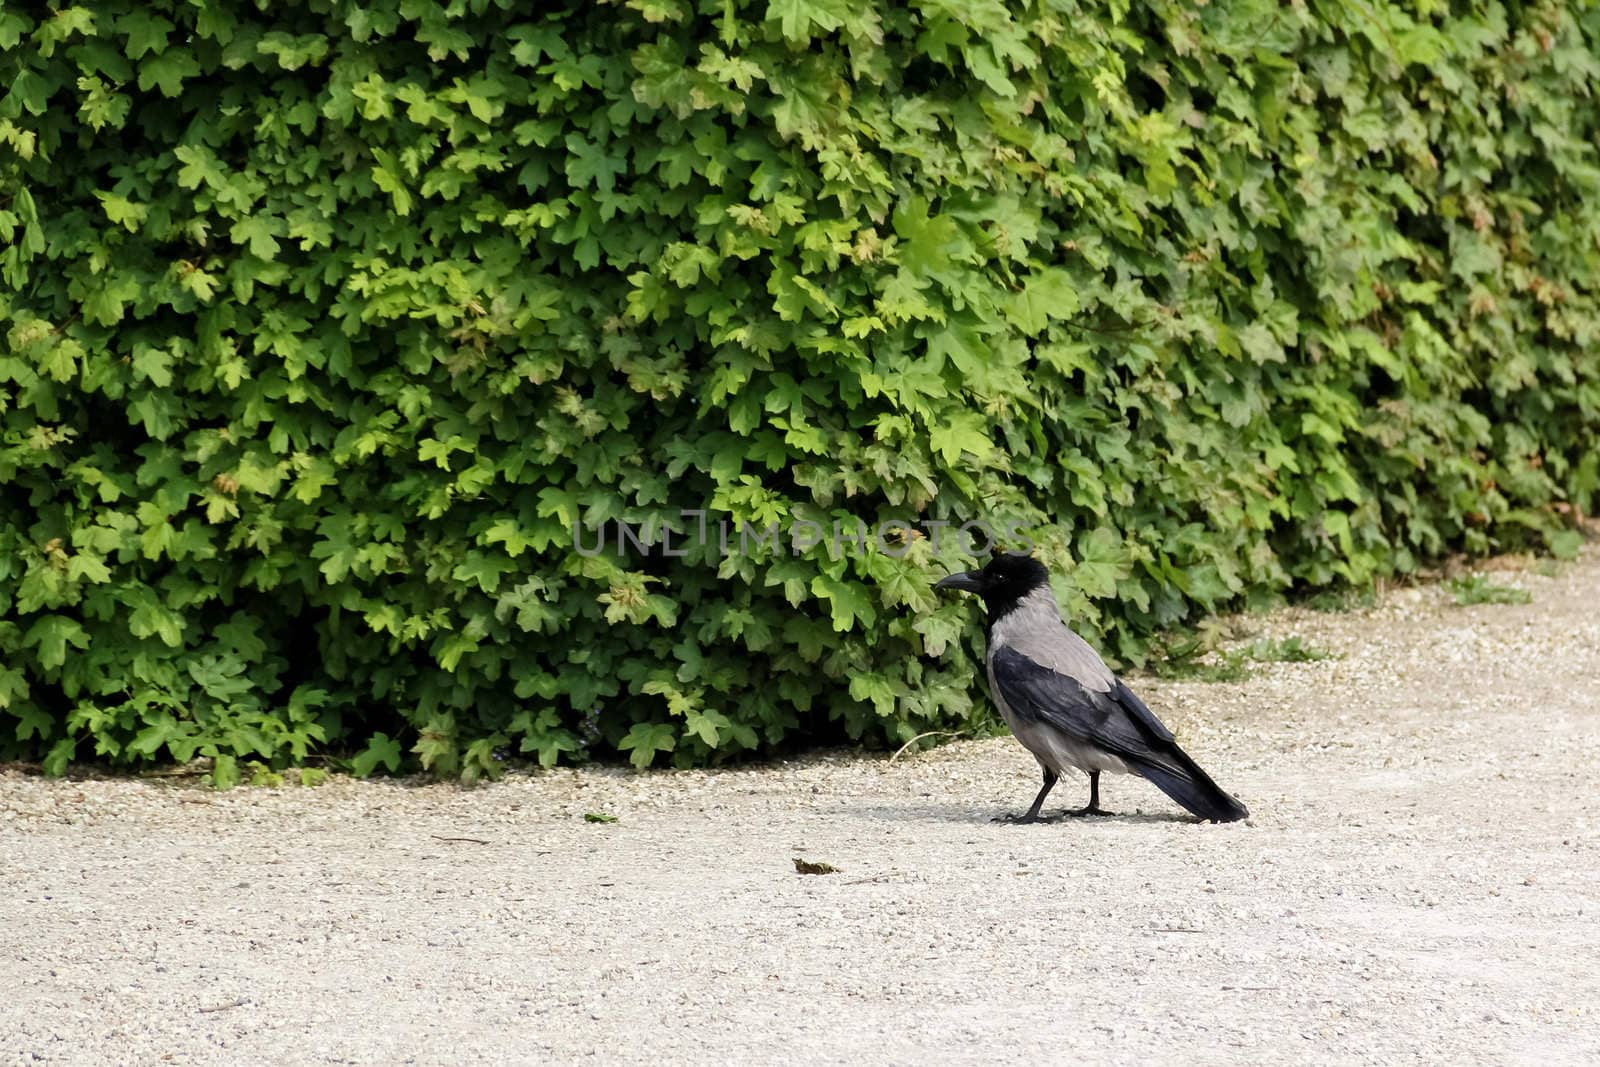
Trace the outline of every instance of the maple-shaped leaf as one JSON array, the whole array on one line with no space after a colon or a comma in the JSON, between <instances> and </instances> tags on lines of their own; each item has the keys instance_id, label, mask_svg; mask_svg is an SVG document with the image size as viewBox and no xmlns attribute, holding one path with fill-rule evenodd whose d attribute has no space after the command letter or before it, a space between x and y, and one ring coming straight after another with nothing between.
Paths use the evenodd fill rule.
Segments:
<instances>
[{"instance_id":1,"label":"maple-shaped leaf","mask_svg":"<svg viewBox=\"0 0 1600 1067\"><path fill-rule=\"evenodd\" d=\"M119 17L116 23L116 29L126 37L124 52L129 58L137 60L149 53L158 55L166 50L169 35L175 28L173 23L159 15L137 9Z\"/></svg>"},{"instance_id":2,"label":"maple-shaped leaf","mask_svg":"<svg viewBox=\"0 0 1600 1067\"><path fill-rule=\"evenodd\" d=\"M230 238L236 244L248 245L250 252L264 260L273 260L281 247L275 237L283 232L283 223L281 219L253 215L237 220L230 229Z\"/></svg>"},{"instance_id":3,"label":"maple-shaped leaf","mask_svg":"<svg viewBox=\"0 0 1600 1067\"><path fill-rule=\"evenodd\" d=\"M402 753L399 741L380 731L373 734L364 749L351 760L351 773L360 778L370 777L380 764L391 773L398 773L401 764Z\"/></svg>"},{"instance_id":4,"label":"maple-shaped leaf","mask_svg":"<svg viewBox=\"0 0 1600 1067\"><path fill-rule=\"evenodd\" d=\"M1034 272L1021 291L1013 295L1007 304L1006 313L1009 321L1027 335L1034 336L1044 331L1052 321L1069 319L1078 312L1080 304L1078 294L1068 273L1060 268L1051 268Z\"/></svg>"},{"instance_id":5,"label":"maple-shaped leaf","mask_svg":"<svg viewBox=\"0 0 1600 1067\"><path fill-rule=\"evenodd\" d=\"M630 753L630 762L636 769L643 770L651 765L657 752L669 752L675 750L677 742L676 731L671 725L659 723L641 723L634 724L618 744L619 749Z\"/></svg>"},{"instance_id":6,"label":"maple-shaped leaf","mask_svg":"<svg viewBox=\"0 0 1600 1067\"><path fill-rule=\"evenodd\" d=\"M1112 527L1100 526L1077 539L1075 564L1067 574L1072 583L1086 596L1099 599L1110 598L1116 594L1118 582L1131 572L1131 563L1119 532Z\"/></svg>"},{"instance_id":7,"label":"maple-shaped leaf","mask_svg":"<svg viewBox=\"0 0 1600 1067\"><path fill-rule=\"evenodd\" d=\"M964 454L972 456L981 462L990 455L994 447L982 416L975 413L963 413L931 427L929 431L929 440L933 449L947 465L954 466L959 462Z\"/></svg>"},{"instance_id":8,"label":"maple-shaped leaf","mask_svg":"<svg viewBox=\"0 0 1600 1067\"><path fill-rule=\"evenodd\" d=\"M823 599L827 602L832 619L833 629L838 632L846 632L856 627L858 621L870 627L878 617L872 597L866 588L859 583L834 579L825 574L819 574L811 581L810 588L813 595Z\"/></svg>"},{"instance_id":9,"label":"maple-shaped leaf","mask_svg":"<svg viewBox=\"0 0 1600 1067\"><path fill-rule=\"evenodd\" d=\"M610 154L602 143L589 141L579 134L568 134L565 143L568 153L564 169L568 180L576 187L594 187L604 193L611 193L615 188L616 178L626 172L626 163L622 157Z\"/></svg>"},{"instance_id":10,"label":"maple-shaped leaf","mask_svg":"<svg viewBox=\"0 0 1600 1067\"><path fill-rule=\"evenodd\" d=\"M813 27L822 32L831 32L844 24L847 13L845 0L769 0L765 19L778 21L783 35L787 40L798 43L805 43L811 40Z\"/></svg>"},{"instance_id":11,"label":"maple-shaped leaf","mask_svg":"<svg viewBox=\"0 0 1600 1067\"><path fill-rule=\"evenodd\" d=\"M174 49L157 56L148 57L141 62L139 68L138 85L141 90L146 91L153 87L158 87L163 95L169 98L178 97L182 92L184 80L201 75L201 66L187 50Z\"/></svg>"}]
</instances>

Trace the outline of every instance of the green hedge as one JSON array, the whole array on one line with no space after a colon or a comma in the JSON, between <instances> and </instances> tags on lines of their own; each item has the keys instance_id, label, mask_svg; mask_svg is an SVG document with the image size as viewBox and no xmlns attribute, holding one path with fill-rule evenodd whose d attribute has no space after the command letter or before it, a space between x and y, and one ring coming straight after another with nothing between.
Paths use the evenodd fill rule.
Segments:
<instances>
[{"instance_id":1,"label":"green hedge","mask_svg":"<svg viewBox=\"0 0 1600 1067\"><path fill-rule=\"evenodd\" d=\"M1545 546L1567 554L1600 485L1599 259L1600 15L1592 4L1074 3L1069 0L645 0L548 8L486 0L92 2L0 10L0 756L133 764L212 755L225 783L250 759L278 768L317 754L348 755L359 773L411 763L469 777L494 770L498 751L549 762L610 753L689 764L806 740L893 743L988 716L973 659L971 606L933 598L928 582L966 557L936 522L1021 526L1060 575L1059 594L1092 637L1136 660L1152 633L1225 605L1411 570L1441 553ZM918 522L905 552L824 543L792 553L793 531ZM780 550L724 555L685 510L784 534ZM572 533L625 521L674 548L576 553Z\"/></svg>"}]
</instances>

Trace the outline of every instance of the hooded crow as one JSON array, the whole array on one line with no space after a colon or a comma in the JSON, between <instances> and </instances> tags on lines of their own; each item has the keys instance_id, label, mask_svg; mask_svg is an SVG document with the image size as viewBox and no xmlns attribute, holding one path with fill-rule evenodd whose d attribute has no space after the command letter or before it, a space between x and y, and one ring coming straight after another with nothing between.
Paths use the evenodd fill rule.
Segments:
<instances>
[{"instance_id":1,"label":"hooded crow","mask_svg":"<svg viewBox=\"0 0 1600 1067\"><path fill-rule=\"evenodd\" d=\"M1025 553L1002 553L982 569L953 574L937 582L935 588L974 592L983 598L987 616L987 671L992 697L1014 735L1036 758L1043 771L1043 785L1026 814L1003 820L1024 823L1039 821L1042 804L1060 776L1070 768L1088 773L1090 783L1089 805L1066 815L1109 815L1098 807L1098 781L1101 771L1141 775L1197 817L1222 823L1247 817L1246 806L1224 791L1178 746L1173 735L1138 697L1122 683L1089 644L1066 626L1050 587L1046 567Z\"/></svg>"}]
</instances>

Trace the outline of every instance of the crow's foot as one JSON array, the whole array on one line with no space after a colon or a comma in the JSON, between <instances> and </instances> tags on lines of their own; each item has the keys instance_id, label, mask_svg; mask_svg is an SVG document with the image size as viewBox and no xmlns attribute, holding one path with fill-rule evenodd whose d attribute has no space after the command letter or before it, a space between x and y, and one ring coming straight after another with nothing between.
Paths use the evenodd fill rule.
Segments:
<instances>
[{"instance_id":1,"label":"crow's foot","mask_svg":"<svg viewBox=\"0 0 1600 1067\"><path fill-rule=\"evenodd\" d=\"M1075 818L1089 816L1111 816L1115 814L1092 805L1079 809L1074 809L1063 811L1061 816Z\"/></svg>"},{"instance_id":2,"label":"crow's foot","mask_svg":"<svg viewBox=\"0 0 1600 1067\"><path fill-rule=\"evenodd\" d=\"M1050 818L1032 813L1025 813L1020 815L1013 815L1007 814L994 817L990 820L993 822L1012 825L1021 825L1037 823L1046 823L1054 821Z\"/></svg>"}]
</instances>

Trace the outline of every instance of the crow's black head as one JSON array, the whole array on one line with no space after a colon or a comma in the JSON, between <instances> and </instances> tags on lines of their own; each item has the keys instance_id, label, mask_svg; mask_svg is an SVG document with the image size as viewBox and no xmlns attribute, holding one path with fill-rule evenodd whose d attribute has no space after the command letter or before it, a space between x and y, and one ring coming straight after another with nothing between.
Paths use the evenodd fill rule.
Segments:
<instances>
[{"instance_id":1,"label":"crow's black head","mask_svg":"<svg viewBox=\"0 0 1600 1067\"><path fill-rule=\"evenodd\" d=\"M1025 553L998 553L983 569L952 574L936 583L935 589L953 589L977 593L983 598L991 616L1003 614L1006 609L1037 588L1048 584L1048 572L1044 565Z\"/></svg>"}]
</instances>

